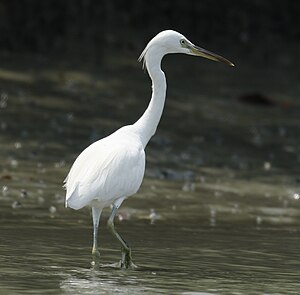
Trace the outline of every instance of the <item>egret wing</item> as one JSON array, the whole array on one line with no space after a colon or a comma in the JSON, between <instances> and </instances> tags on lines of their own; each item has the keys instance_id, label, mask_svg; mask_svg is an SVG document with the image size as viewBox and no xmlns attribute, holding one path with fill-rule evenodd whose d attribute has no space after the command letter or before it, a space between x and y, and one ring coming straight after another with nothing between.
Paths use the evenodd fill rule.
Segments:
<instances>
[{"instance_id":1,"label":"egret wing","mask_svg":"<svg viewBox=\"0 0 300 295\"><path fill-rule=\"evenodd\" d=\"M65 186L67 190L66 205L75 209L79 209L89 204L94 199L99 200L103 207L107 206L114 200L121 197L127 197L133 194L139 189L144 175L145 163L145 156L143 148L141 144L129 138L115 140L108 137L91 145L81 153L74 163L66 180Z\"/></svg>"}]
</instances>

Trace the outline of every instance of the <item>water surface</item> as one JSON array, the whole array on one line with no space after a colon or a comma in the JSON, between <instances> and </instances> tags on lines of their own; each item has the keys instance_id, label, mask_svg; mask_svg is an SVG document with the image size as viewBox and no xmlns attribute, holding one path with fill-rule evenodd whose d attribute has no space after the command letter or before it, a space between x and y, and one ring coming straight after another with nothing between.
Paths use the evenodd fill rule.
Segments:
<instances>
[{"instance_id":1,"label":"water surface","mask_svg":"<svg viewBox=\"0 0 300 295\"><path fill-rule=\"evenodd\" d=\"M299 87L292 69L257 69L241 67L238 73L216 64L190 62L183 58L174 66L174 57L164 63L167 74L169 88L165 111L157 133L147 148L147 167L145 180L138 194L123 204L116 220L116 226L132 246L134 262L140 267L136 270L121 270L111 266L120 259L119 245L108 233L105 224L109 215L109 209L102 214L100 236L101 264L96 267L91 266L91 217L88 209L77 211L64 208L64 192L61 186L70 166L80 151L90 143L108 134L123 125L134 122L146 107L150 93L149 81L132 59L109 60L98 68L43 60L20 60L15 67L9 63L0 69L1 98L0 103L0 222L0 289L3 294L253 294L298 294L300 289L299 219L300 215L299 182L300 146ZM237 98L253 91L266 95L275 103L271 107L242 102ZM189 79L184 74L187 69L194 74ZM205 77L198 72L198 67L206 73Z\"/></svg>"}]
</instances>

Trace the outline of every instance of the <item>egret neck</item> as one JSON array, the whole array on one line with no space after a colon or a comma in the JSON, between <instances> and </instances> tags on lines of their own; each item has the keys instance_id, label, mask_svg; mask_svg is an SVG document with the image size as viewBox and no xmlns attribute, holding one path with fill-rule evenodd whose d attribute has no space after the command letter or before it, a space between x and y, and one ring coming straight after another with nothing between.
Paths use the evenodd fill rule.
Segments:
<instances>
[{"instance_id":1,"label":"egret neck","mask_svg":"<svg viewBox=\"0 0 300 295\"><path fill-rule=\"evenodd\" d=\"M149 75L152 81L152 96L149 105L144 113L137 122L133 125L141 139L144 149L150 139L155 133L161 117L163 110L165 101L167 85L166 84L166 80L164 72L161 69L161 62L164 55L161 51L156 48L150 47L147 51L144 57L144 61Z\"/></svg>"}]
</instances>

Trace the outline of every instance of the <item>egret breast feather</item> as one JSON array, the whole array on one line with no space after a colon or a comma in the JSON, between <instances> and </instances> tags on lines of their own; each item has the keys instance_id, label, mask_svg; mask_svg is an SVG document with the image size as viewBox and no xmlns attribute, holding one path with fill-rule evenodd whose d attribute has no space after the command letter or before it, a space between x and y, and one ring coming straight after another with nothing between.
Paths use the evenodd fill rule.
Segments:
<instances>
[{"instance_id":1,"label":"egret breast feather","mask_svg":"<svg viewBox=\"0 0 300 295\"><path fill-rule=\"evenodd\" d=\"M69 193L66 197L66 206L75 209L79 209L89 204L94 200L98 200L92 204L96 203L98 207L103 208L111 204L113 200L120 198L125 198L137 192L142 182L145 168L145 155L143 147L138 137L129 131L130 126L126 126L109 136L92 144L85 149L75 161L66 180L65 185Z\"/></svg>"}]
</instances>

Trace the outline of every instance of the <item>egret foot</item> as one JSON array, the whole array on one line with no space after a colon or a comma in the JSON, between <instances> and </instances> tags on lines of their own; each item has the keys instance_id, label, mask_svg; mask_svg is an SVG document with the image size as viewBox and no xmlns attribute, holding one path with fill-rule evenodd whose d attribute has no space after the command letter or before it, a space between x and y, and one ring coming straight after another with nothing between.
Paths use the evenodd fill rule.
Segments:
<instances>
[{"instance_id":1,"label":"egret foot","mask_svg":"<svg viewBox=\"0 0 300 295\"><path fill-rule=\"evenodd\" d=\"M133 263L131 255L131 250L130 248L126 249L127 248L122 248L122 257L120 263L120 268L131 269L135 269L138 267Z\"/></svg>"}]
</instances>

